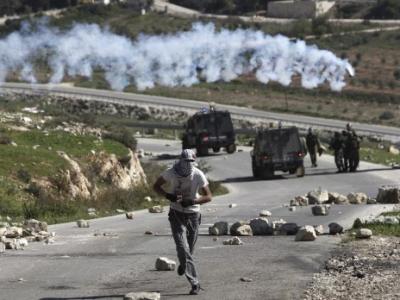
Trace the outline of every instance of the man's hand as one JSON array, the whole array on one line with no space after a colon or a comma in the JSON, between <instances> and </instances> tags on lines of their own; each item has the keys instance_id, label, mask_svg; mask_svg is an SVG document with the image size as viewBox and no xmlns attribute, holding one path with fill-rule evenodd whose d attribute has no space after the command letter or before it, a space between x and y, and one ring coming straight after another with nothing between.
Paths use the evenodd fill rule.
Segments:
<instances>
[{"instance_id":1,"label":"man's hand","mask_svg":"<svg viewBox=\"0 0 400 300\"><path fill-rule=\"evenodd\" d=\"M176 202L177 200L177 195L170 193L166 193L165 198L172 202Z\"/></svg>"},{"instance_id":2,"label":"man's hand","mask_svg":"<svg viewBox=\"0 0 400 300\"><path fill-rule=\"evenodd\" d=\"M183 207L185 208L190 206L195 205L195 200L193 199L183 199L180 203L182 206Z\"/></svg>"}]
</instances>

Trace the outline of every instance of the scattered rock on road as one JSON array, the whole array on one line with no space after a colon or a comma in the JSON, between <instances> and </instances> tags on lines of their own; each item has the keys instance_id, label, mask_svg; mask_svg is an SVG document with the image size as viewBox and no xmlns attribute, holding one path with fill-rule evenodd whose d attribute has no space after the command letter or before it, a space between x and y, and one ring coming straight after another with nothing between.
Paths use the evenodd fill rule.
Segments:
<instances>
[{"instance_id":1,"label":"scattered rock on road","mask_svg":"<svg viewBox=\"0 0 400 300\"><path fill-rule=\"evenodd\" d=\"M133 293L129 293L124 296L124 300L160 300L161 298L161 297L160 293L138 292L131 292Z\"/></svg>"},{"instance_id":2,"label":"scattered rock on road","mask_svg":"<svg viewBox=\"0 0 400 300\"><path fill-rule=\"evenodd\" d=\"M216 222L213 226L209 227L209 235L216 235L214 236L223 235L227 235L228 233L228 222L222 221L218 222Z\"/></svg>"},{"instance_id":3,"label":"scattered rock on road","mask_svg":"<svg viewBox=\"0 0 400 300\"><path fill-rule=\"evenodd\" d=\"M241 239L237 237L233 237L233 238L223 241L223 245L241 245L244 243L240 240Z\"/></svg>"},{"instance_id":4,"label":"scattered rock on road","mask_svg":"<svg viewBox=\"0 0 400 300\"><path fill-rule=\"evenodd\" d=\"M333 222L328 225L329 229L329 233L330 235L334 235L343 233L343 227L337 223Z\"/></svg>"},{"instance_id":5,"label":"scattered rock on road","mask_svg":"<svg viewBox=\"0 0 400 300\"><path fill-rule=\"evenodd\" d=\"M316 205L311 208L313 216L325 216L329 214L329 207L325 205Z\"/></svg>"},{"instance_id":6,"label":"scattered rock on road","mask_svg":"<svg viewBox=\"0 0 400 300\"><path fill-rule=\"evenodd\" d=\"M0 242L0 253L1 253L5 252L6 248L4 243Z\"/></svg>"},{"instance_id":7,"label":"scattered rock on road","mask_svg":"<svg viewBox=\"0 0 400 300\"><path fill-rule=\"evenodd\" d=\"M163 206L158 205L156 206L151 207L147 210L151 213L162 213L163 211Z\"/></svg>"},{"instance_id":8,"label":"scattered rock on road","mask_svg":"<svg viewBox=\"0 0 400 300\"><path fill-rule=\"evenodd\" d=\"M161 257L157 258L155 265L156 270L161 271L171 271L175 270L176 264L176 262L166 257Z\"/></svg>"},{"instance_id":9,"label":"scattered rock on road","mask_svg":"<svg viewBox=\"0 0 400 300\"><path fill-rule=\"evenodd\" d=\"M308 202L311 205L319 204L322 204L328 201L329 199L328 191L320 189L315 190L311 191L307 194Z\"/></svg>"},{"instance_id":10,"label":"scattered rock on road","mask_svg":"<svg viewBox=\"0 0 400 300\"><path fill-rule=\"evenodd\" d=\"M253 235L271 235L273 234L273 230L271 226L270 226L267 218L257 218L250 220L250 225Z\"/></svg>"},{"instance_id":11,"label":"scattered rock on road","mask_svg":"<svg viewBox=\"0 0 400 300\"><path fill-rule=\"evenodd\" d=\"M296 211L296 207L295 206L291 206L287 209L290 209L288 210L292 212Z\"/></svg>"},{"instance_id":12,"label":"scattered rock on road","mask_svg":"<svg viewBox=\"0 0 400 300\"><path fill-rule=\"evenodd\" d=\"M309 203L308 198L305 196L296 196L295 198L290 201L290 206L307 206Z\"/></svg>"},{"instance_id":13,"label":"scattered rock on road","mask_svg":"<svg viewBox=\"0 0 400 300\"><path fill-rule=\"evenodd\" d=\"M339 205L349 204L348 198L344 195L334 192L329 192L328 194L329 200L328 198L328 203L333 203Z\"/></svg>"},{"instance_id":14,"label":"scattered rock on road","mask_svg":"<svg viewBox=\"0 0 400 300\"><path fill-rule=\"evenodd\" d=\"M314 241L317 237L316 233L313 226L307 225L302 227L301 227L297 233L295 239L295 241Z\"/></svg>"},{"instance_id":15,"label":"scattered rock on road","mask_svg":"<svg viewBox=\"0 0 400 300\"><path fill-rule=\"evenodd\" d=\"M295 223L284 223L286 224L282 224L279 229L279 233L283 235L296 235L299 229L299 226Z\"/></svg>"},{"instance_id":16,"label":"scattered rock on road","mask_svg":"<svg viewBox=\"0 0 400 300\"><path fill-rule=\"evenodd\" d=\"M89 222L86 220L80 219L82 220L78 220L77 222L77 226L80 228L89 228L90 226Z\"/></svg>"},{"instance_id":17,"label":"scattered rock on road","mask_svg":"<svg viewBox=\"0 0 400 300\"><path fill-rule=\"evenodd\" d=\"M132 220L134 217L134 212L126 212L126 214L125 214L127 219L128 219Z\"/></svg>"},{"instance_id":18,"label":"scattered rock on road","mask_svg":"<svg viewBox=\"0 0 400 300\"><path fill-rule=\"evenodd\" d=\"M241 276L240 281L245 282L252 282L253 280L253 279L246 277L242 277Z\"/></svg>"},{"instance_id":19,"label":"scattered rock on road","mask_svg":"<svg viewBox=\"0 0 400 300\"><path fill-rule=\"evenodd\" d=\"M350 193L347 195L348 201L349 199L350 204L363 204L367 203L368 197L365 193Z\"/></svg>"},{"instance_id":20,"label":"scattered rock on road","mask_svg":"<svg viewBox=\"0 0 400 300\"><path fill-rule=\"evenodd\" d=\"M356 231L356 238L361 239L366 239L371 238L373 233L372 232L370 229L365 228L361 228Z\"/></svg>"},{"instance_id":21,"label":"scattered rock on road","mask_svg":"<svg viewBox=\"0 0 400 300\"><path fill-rule=\"evenodd\" d=\"M259 214L260 217L268 217L272 216L272 213L270 211L266 210L262 210Z\"/></svg>"},{"instance_id":22,"label":"scattered rock on road","mask_svg":"<svg viewBox=\"0 0 400 300\"><path fill-rule=\"evenodd\" d=\"M237 204L233 203L231 204L229 204L229 208L233 208L237 207Z\"/></svg>"},{"instance_id":23,"label":"scattered rock on road","mask_svg":"<svg viewBox=\"0 0 400 300\"><path fill-rule=\"evenodd\" d=\"M234 223L231 227L230 230L231 235L238 236L249 236L253 235L252 229L251 228L249 224L242 221Z\"/></svg>"},{"instance_id":24,"label":"scattered rock on road","mask_svg":"<svg viewBox=\"0 0 400 300\"><path fill-rule=\"evenodd\" d=\"M324 233L324 229L323 225L315 225L313 226L315 231L318 237L318 235L323 235Z\"/></svg>"}]
</instances>

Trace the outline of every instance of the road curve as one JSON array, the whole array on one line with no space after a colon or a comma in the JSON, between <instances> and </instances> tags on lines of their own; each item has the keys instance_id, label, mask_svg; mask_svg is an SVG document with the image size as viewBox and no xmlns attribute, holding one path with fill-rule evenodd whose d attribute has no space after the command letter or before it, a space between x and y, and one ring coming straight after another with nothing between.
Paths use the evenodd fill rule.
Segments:
<instances>
[{"instance_id":1,"label":"road curve","mask_svg":"<svg viewBox=\"0 0 400 300\"><path fill-rule=\"evenodd\" d=\"M128 105L152 105L168 107L172 107L177 110L196 111L203 107L207 107L210 104L207 102L157 96L153 96L141 94L120 92L105 90L82 88L63 85L37 84L13 83L4 83L0 85L0 93L9 91L25 93L37 93L51 95L57 95L71 97L75 97L83 99ZM234 118L245 119L257 121L281 121L288 125L295 125L302 128L306 128L312 126L321 130L343 130L348 121L321 118L292 114L276 113L229 105L218 104L218 108L228 110L231 112ZM400 128L352 122L354 128L359 134L366 135L373 135L381 136L385 139L395 142L400 142Z\"/></svg>"},{"instance_id":2,"label":"road curve","mask_svg":"<svg viewBox=\"0 0 400 300\"><path fill-rule=\"evenodd\" d=\"M223 219L229 222L257 217L260 210L267 209L272 212L271 220L282 218L289 222L296 222L301 225L308 224L325 224L335 221L349 226L354 217L371 213L376 214L385 207L381 205L355 206L333 206L329 216L313 217L309 207L299 208L293 213L283 206L294 196L315 188L320 187L339 192L361 191L375 197L379 185L392 183L400 176L400 171L362 162L360 173L336 174L331 156L322 156L316 169L309 168L308 156L306 162L307 175L303 178L278 175L275 180L259 181L251 179L249 148L238 148L242 151L232 155L218 154L205 158L213 168L210 175L225 182L232 192L228 195L217 197L209 204L202 207L203 215L199 238L195 255L204 289L196 299L240 300L251 299L301 299L303 290L341 238L321 235L315 242L294 242L293 236L243 237L243 246L223 246L221 241L229 237L220 237L216 242L206 234L208 225ZM175 247L171 237L166 213L150 214L145 211L138 211L133 220L127 220L124 215L92 220L90 228L77 228L74 222L50 226L50 230L57 232L56 243L48 245L33 242L23 251L13 251L0 255L0 299L41 300L103 299L122 299L125 293L133 291L160 291L163 299L192 299L187 295L189 287L185 279L172 272L154 272L155 259L160 255L176 259ZM154 153L178 154L180 150L180 141L139 139L139 147ZM153 236L143 235L147 229L158 234ZM250 277L253 282L241 282L240 277ZM229 203L236 203L238 207L228 208ZM162 161L169 164L173 161Z\"/></svg>"}]
</instances>

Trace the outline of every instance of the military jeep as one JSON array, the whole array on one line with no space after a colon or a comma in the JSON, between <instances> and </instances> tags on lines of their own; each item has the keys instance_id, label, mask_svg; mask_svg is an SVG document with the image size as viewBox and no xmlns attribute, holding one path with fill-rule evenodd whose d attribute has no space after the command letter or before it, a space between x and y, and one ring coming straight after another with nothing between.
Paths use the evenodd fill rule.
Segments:
<instances>
[{"instance_id":1,"label":"military jeep","mask_svg":"<svg viewBox=\"0 0 400 300\"><path fill-rule=\"evenodd\" d=\"M303 161L306 151L304 139L300 137L298 129L295 127L289 127L287 128L271 128L258 131L255 138L253 150L251 151L252 163L252 170L254 178L260 178L265 179L273 177L275 171L289 172L291 174L295 174L299 177L304 176L305 172Z\"/></svg>"},{"instance_id":2,"label":"military jeep","mask_svg":"<svg viewBox=\"0 0 400 300\"><path fill-rule=\"evenodd\" d=\"M211 107L208 109L204 109L189 118L184 127L184 132L182 138L182 148L184 149L195 148L198 156L203 156L208 155L209 149L213 149L215 153L219 152L221 148L225 148L226 152L230 154L236 152L235 138L235 134L230 114L228 111L218 111Z\"/></svg>"}]
</instances>

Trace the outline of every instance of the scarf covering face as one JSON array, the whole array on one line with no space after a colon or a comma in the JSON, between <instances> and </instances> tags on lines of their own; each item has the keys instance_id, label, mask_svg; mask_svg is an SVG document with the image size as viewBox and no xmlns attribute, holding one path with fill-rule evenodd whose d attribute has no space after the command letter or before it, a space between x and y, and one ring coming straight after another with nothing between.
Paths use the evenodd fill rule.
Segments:
<instances>
[{"instance_id":1,"label":"scarf covering face","mask_svg":"<svg viewBox=\"0 0 400 300\"><path fill-rule=\"evenodd\" d=\"M188 161L184 159L180 159L179 161L175 162L173 168L176 174L181 177L186 177L191 176L194 170L194 162L192 161Z\"/></svg>"}]
</instances>

